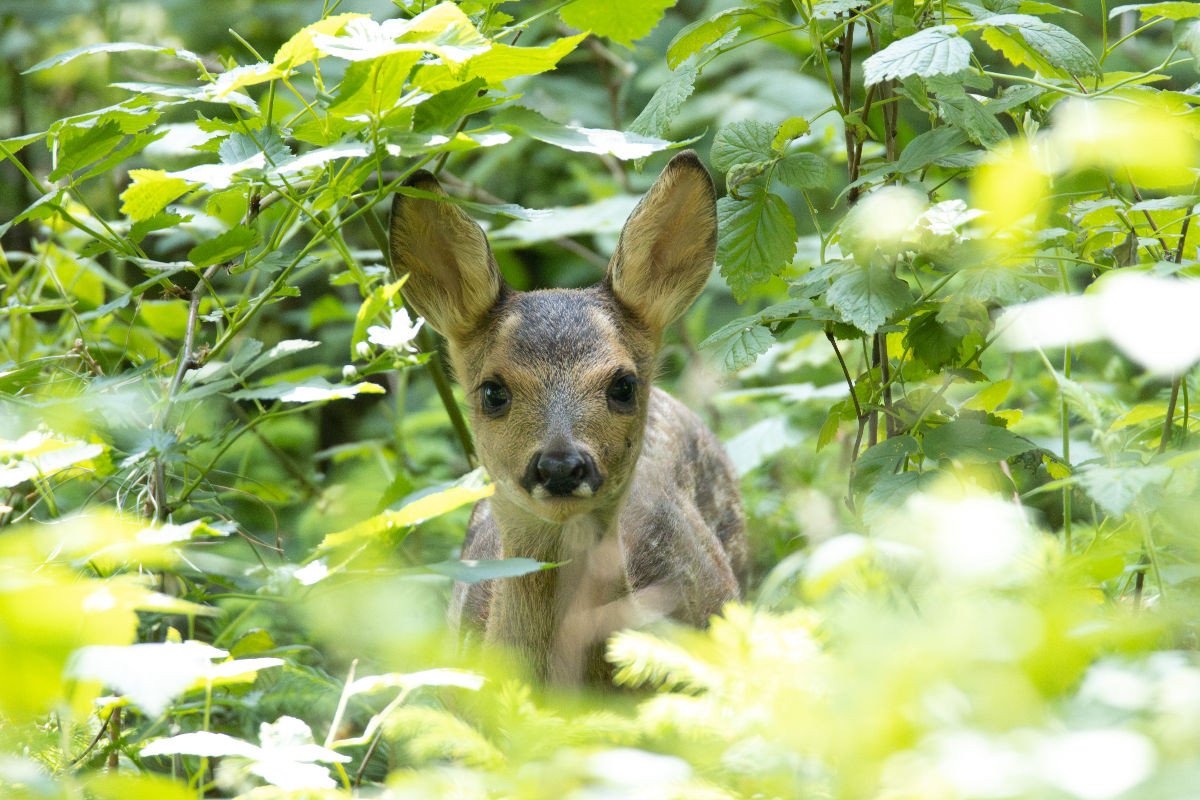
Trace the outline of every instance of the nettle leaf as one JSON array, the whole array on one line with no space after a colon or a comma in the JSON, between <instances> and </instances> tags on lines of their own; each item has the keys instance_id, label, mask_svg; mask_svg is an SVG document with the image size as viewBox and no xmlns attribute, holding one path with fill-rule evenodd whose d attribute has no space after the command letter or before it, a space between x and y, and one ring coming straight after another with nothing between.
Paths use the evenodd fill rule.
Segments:
<instances>
[{"instance_id":1,"label":"nettle leaf","mask_svg":"<svg viewBox=\"0 0 1200 800\"><path fill-rule=\"evenodd\" d=\"M449 560L425 565L425 569L464 583L476 583L481 581L517 577L556 566L556 564L536 561L528 558L511 558L495 560Z\"/></svg>"},{"instance_id":2,"label":"nettle leaf","mask_svg":"<svg viewBox=\"0 0 1200 800\"><path fill-rule=\"evenodd\" d=\"M150 219L164 209L168 204L188 191L192 187L186 180L169 175L162 170L144 169L134 169L129 172L132 182L120 196L123 202L120 211L136 222Z\"/></svg>"},{"instance_id":3,"label":"nettle leaf","mask_svg":"<svg viewBox=\"0 0 1200 800\"><path fill-rule=\"evenodd\" d=\"M791 261L796 245L795 221L785 201L778 196L760 189L749 199L737 199L729 196L720 198L717 202L719 233L717 257L721 270L739 302L744 301L752 288L778 273Z\"/></svg>"},{"instance_id":4,"label":"nettle leaf","mask_svg":"<svg viewBox=\"0 0 1200 800\"><path fill-rule=\"evenodd\" d=\"M114 120L87 126L66 126L57 135L55 148L56 166L49 176L50 180L55 181L109 154L124 138L124 133Z\"/></svg>"},{"instance_id":5,"label":"nettle leaf","mask_svg":"<svg viewBox=\"0 0 1200 800\"><path fill-rule=\"evenodd\" d=\"M559 14L565 24L582 31L589 31L630 47L634 41L647 35L662 20L666 9L675 5L676 0L575 0L560 9Z\"/></svg>"},{"instance_id":6,"label":"nettle leaf","mask_svg":"<svg viewBox=\"0 0 1200 800\"><path fill-rule=\"evenodd\" d=\"M204 267L230 260L252 248L258 241L258 233L244 225L239 225L213 238L199 244L189 250L188 257L196 267Z\"/></svg>"},{"instance_id":7,"label":"nettle leaf","mask_svg":"<svg viewBox=\"0 0 1200 800\"><path fill-rule=\"evenodd\" d=\"M1111 9L1108 18L1112 19L1129 12L1137 12L1142 22L1154 17L1162 17L1174 20L1195 18L1200 16L1200 5L1192 0L1186 1L1177 0L1170 2L1161 2L1123 5Z\"/></svg>"},{"instance_id":8,"label":"nettle leaf","mask_svg":"<svg viewBox=\"0 0 1200 800\"><path fill-rule=\"evenodd\" d=\"M964 131L972 141L989 148L995 147L1007 139L1007 133L991 111L971 95L964 92L956 96L939 98L939 108L942 114L950 123Z\"/></svg>"},{"instance_id":9,"label":"nettle leaf","mask_svg":"<svg viewBox=\"0 0 1200 800\"><path fill-rule=\"evenodd\" d=\"M890 79L907 77L913 75L924 77L941 74L953 74L968 68L971 54L970 44L958 34L956 27L949 25L942 25L926 29L896 41L863 61L864 84L868 86Z\"/></svg>"},{"instance_id":10,"label":"nettle leaf","mask_svg":"<svg viewBox=\"0 0 1200 800\"><path fill-rule=\"evenodd\" d=\"M896 311L909 305L912 300L910 287L885 267L876 264L850 270L838 276L826 292L826 301L842 315L843 321L850 323L868 335L873 335Z\"/></svg>"},{"instance_id":11,"label":"nettle leaf","mask_svg":"<svg viewBox=\"0 0 1200 800\"><path fill-rule=\"evenodd\" d=\"M963 145L967 139L966 133L958 127L943 126L923 133L913 138L900 154L895 165L898 172L911 172L924 169L934 163L941 157Z\"/></svg>"},{"instance_id":12,"label":"nettle leaf","mask_svg":"<svg viewBox=\"0 0 1200 800\"><path fill-rule=\"evenodd\" d=\"M272 61L273 66L285 73L313 60L319 56L320 52L313 43L313 34L336 36L350 20L366 17L366 14L346 13L328 17L301 29L278 49Z\"/></svg>"},{"instance_id":13,"label":"nettle leaf","mask_svg":"<svg viewBox=\"0 0 1200 800\"><path fill-rule=\"evenodd\" d=\"M659 138L605 129L592 129L573 124L562 125L552 122L536 112L525 108L515 107L506 110L496 117L496 124L523 132L535 139L572 151L600 154L610 154L621 160L630 160L644 158L655 152L666 149L672 143Z\"/></svg>"},{"instance_id":14,"label":"nettle leaf","mask_svg":"<svg viewBox=\"0 0 1200 800\"><path fill-rule=\"evenodd\" d=\"M467 16L452 3L441 3L411 19L392 19L379 23L365 17L348 20L337 37L317 32L312 34L313 45L320 53L351 61L366 61L402 52L430 52L450 62L461 63L491 47L490 41L481 35Z\"/></svg>"},{"instance_id":15,"label":"nettle leaf","mask_svg":"<svg viewBox=\"0 0 1200 800\"><path fill-rule=\"evenodd\" d=\"M672 40L668 46L667 55L668 66L675 69L687 59L720 39L732 28L741 16L756 14L758 10L755 6L736 6L719 12L708 18L694 22L684 27Z\"/></svg>"},{"instance_id":16,"label":"nettle leaf","mask_svg":"<svg viewBox=\"0 0 1200 800\"><path fill-rule=\"evenodd\" d=\"M984 28L984 40L1019 66L1038 67L1042 65L1028 58L1023 58L1010 47L1004 48L994 36L988 36L989 30L1003 27L1014 28L1030 51L1055 70L1062 71L1072 74L1100 75L1099 65L1094 55L1087 46L1067 30L1028 14L1000 14L973 22L972 27Z\"/></svg>"},{"instance_id":17,"label":"nettle leaf","mask_svg":"<svg viewBox=\"0 0 1200 800\"><path fill-rule=\"evenodd\" d=\"M64 64L80 56L94 54L136 51L160 53L178 58L192 63L203 69L202 58L187 49L130 42L108 42L83 46L71 49L44 60L23 71L23 75L47 69Z\"/></svg>"},{"instance_id":18,"label":"nettle leaf","mask_svg":"<svg viewBox=\"0 0 1200 800\"><path fill-rule=\"evenodd\" d=\"M1092 466L1080 470L1077 474L1078 482L1087 493L1107 514L1118 517L1123 516L1136 499L1149 487L1163 485L1174 473L1168 466L1126 466L1118 468L1112 468Z\"/></svg>"},{"instance_id":19,"label":"nettle leaf","mask_svg":"<svg viewBox=\"0 0 1200 800\"><path fill-rule=\"evenodd\" d=\"M827 185L828 177L828 167L825 159L813 153L794 153L781 159L775 166L775 176L784 184L793 188L802 189L819 188Z\"/></svg>"},{"instance_id":20,"label":"nettle leaf","mask_svg":"<svg viewBox=\"0 0 1200 800\"><path fill-rule=\"evenodd\" d=\"M977 463L986 463L1004 460L1036 448L1034 443L1004 428L966 420L957 420L937 427L925 434L922 441L923 451L928 458L936 460L949 459Z\"/></svg>"},{"instance_id":21,"label":"nettle leaf","mask_svg":"<svg viewBox=\"0 0 1200 800\"><path fill-rule=\"evenodd\" d=\"M734 123L721 129L715 136L710 154L711 163L714 169L724 172L728 171L737 164L747 164L774 160L777 156L772 146L776 131L775 127L753 120Z\"/></svg>"},{"instance_id":22,"label":"nettle leaf","mask_svg":"<svg viewBox=\"0 0 1200 800\"><path fill-rule=\"evenodd\" d=\"M903 339L904 345L913 351L913 357L921 361L933 372L956 361L962 337L954 334L938 321L937 312L931 311L918 315L911 319Z\"/></svg>"},{"instance_id":23,"label":"nettle leaf","mask_svg":"<svg viewBox=\"0 0 1200 800\"><path fill-rule=\"evenodd\" d=\"M631 132L649 136L663 137L667 134L671 122L677 114L685 101L694 91L695 81L699 74L698 68L690 63L679 66L664 83L659 86L644 109L628 127Z\"/></svg>"},{"instance_id":24,"label":"nettle leaf","mask_svg":"<svg viewBox=\"0 0 1200 800\"><path fill-rule=\"evenodd\" d=\"M734 320L718 329L700 343L701 349L712 354L722 365L727 372L733 372L752 364L774 344L775 339L767 328L753 317Z\"/></svg>"}]
</instances>

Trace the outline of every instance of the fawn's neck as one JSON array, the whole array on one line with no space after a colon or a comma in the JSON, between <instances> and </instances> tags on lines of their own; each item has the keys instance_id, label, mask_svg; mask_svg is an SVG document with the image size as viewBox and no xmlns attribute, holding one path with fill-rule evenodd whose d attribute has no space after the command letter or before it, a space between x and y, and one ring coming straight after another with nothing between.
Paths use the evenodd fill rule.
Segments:
<instances>
[{"instance_id":1,"label":"fawn's neck","mask_svg":"<svg viewBox=\"0 0 1200 800\"><path fill-rule=\"evenodd\" d=\"M629 586L615 513L607 519L585 514L559 525L529 518L502 505L493 508L505 558L526 557L561 565L500 582L487 634L490 640L497 641L519 652L533 672L552 683L565 685L606 680L611 671L603 658L605 640L611 632L633 623Z\"/></svg>"}]
</instances>

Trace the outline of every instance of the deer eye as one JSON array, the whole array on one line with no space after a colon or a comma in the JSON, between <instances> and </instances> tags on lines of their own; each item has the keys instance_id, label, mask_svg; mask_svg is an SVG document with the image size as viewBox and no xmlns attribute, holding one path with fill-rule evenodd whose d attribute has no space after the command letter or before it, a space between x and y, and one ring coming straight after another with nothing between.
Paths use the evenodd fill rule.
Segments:
<instances>
[{"instance_id":1,"label":"deer eye","mask_svg":"<svg viewBox=\"0 0 1200 800\"><path fill-rule=\"evenodd\" d=\"M626 412L631 411L636 403L636 393L639 380L631 374L623 374L614 379L610 384L607 391L607 397L613 410Z\"/></svg>"},{"instance_id":2,"label":"deer eye","mask_svg":"<svg viewBox=\"0 0 1200 800\"><path fill-rule=\"evenodd\" d=\"M488 380L482 383L480 390L482 408L485 413L492 414L497 414L503 411L509 406L511 399L509 391L500 383Z\"/></svg>"}]
</instances>

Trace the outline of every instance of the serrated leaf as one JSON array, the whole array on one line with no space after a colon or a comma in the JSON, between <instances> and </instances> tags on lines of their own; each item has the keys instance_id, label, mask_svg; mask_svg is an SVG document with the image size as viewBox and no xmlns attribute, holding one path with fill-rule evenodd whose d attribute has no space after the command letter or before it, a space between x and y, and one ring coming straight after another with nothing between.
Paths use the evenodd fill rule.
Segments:
<instances>
[{"instance_id":1,"label":"serrated leaf","mask_svg":"<svg viewBox=\"0 0 1200 800\"><path fill-rule=\"evenodd\" d=\"M838 276L826 292L826 301L841 314L843 319L868 335L873 335L893 313L911 303L912 299L908 284L894 275L886 267L875 265L852 269Z\"/></svg>"},{"instance_id":2,"label":"serrated leaf","mask_svg":"<svg viewBox=\"0 0 1200 800\"><path fill-rule=\"evenodd\" d=\"M900 154L895 165L898 172L911 172L921 170L931 165L938 159L963 145L967 139L966 133L958 127L943 126L923 133L913 138Z\"/></svg>"},{"instance_id":3,"label":"serrated leaf","mask_svg":"<svg viewBox=\"0 0 1200 800\"><path fill-rule=\"evenodd\" d=\"M780 272L790 261L795 252L796 242L795 220L783 199L769 192L759 191L752 198L740 200L730 197L721 197L717 202L719 233L717 258L721 271L739 302L744 301L752 288Z\"/></svg>"},{"instance_id":4,"label":"serrated leaf","mask_svg":"<svg viewBox=\"0 0 1200 800\"><path fill-rule=\"evenodd\" d=\"M943 116L952 124L962 129L972 141L988 148L994 148L1007 139L1007 133L994 115L972 95L962 93L957 96L939 98L939 108Z\"/></svg>"},{"instance_id":5,"label":"serrated leaf","mask_svg":"<svg viewBox=\"0 0 1200 800\"><path fill-rule=\"evenodd\" d=\"M299 30L277 50L272 62L279 71L288 72L316 58L320 53L313 43L313 34L336 36L350 20L368 16L364 14L352 13L346 13L328 17Z\"/></svg>"},{"instance_id":6,"label":"serrated leaf","mask_svg":"<svg viewBox=\"0 0 1200 800\"><path fill-rule=\"evenodd\" d=\"M754 363L758 357L767 351L774 342L774 338L766 327L746 318L742 318L722 326L700 343L700 348L712 354L722 365L727 372L733 372Z\"/></svg>"},{"instance_id":7,"label":"serrated leaf","mask_svg":"<svg viewBox=\"0 0 1200 800\"><path fill-rule=\"evenodd\" d=\"M888 438L864 450L854 462L853 485L855 492L862 492L878 479L899 469L908 456L919 451L921 446L912 435L902 435Z\"/></svg>"},{"instance_id":8,"label":"serrated leaf","mask_svg":"<svg viewBox=\"0 0 1200 800\"><path fill-rule=\"evenodd\" d=\"M1137 12L1143 23L1151 18L1159 16L1173 20L1186 19L1200 17L1200 2L1176 0L1170 2L1162 2L1122 5L1109 10L1109 20L1126 13L1131 12Z\"/></svg>"},{"instance_id":9,"label":"serrated leaf","mask_svg":"<svg viewBox=\"0 0 1200 800\"><path fill-rule=\"evenodd\" d=\"M782 183L793 188L801 189L818 188L825 186L828 180L828 167L825 159L813 153L794 153L779 160L775 167L775 174Z\"/></svg>"},{"instance_id":10,"label":"serrated leaf","mask_svg":"<svg viewBox=\"0 0 1200 800\"><path fill-rule=\"evenodd\" d=\"M230 260L252 248L257 243L258 237L257 232L243 225L239 225L193 247L188 253L188 258L196 267L204 267Z\"/></svg>"},{"instance_id":11,"label":"serrated leaf","mask_svg":"<svg viewBox=\"0 0 1200 800\"><path fill-rule=\"evenodd\" d=\"M1100 75L1099 65L1092 51L1070 32L1061 27L1027 14L999 14L972 23L973 27L985 28L984 41L999 50L1008 58L1021 66L1040 66L1028 59L1014 60L1019 56L1010 49L999 46L997 40L988 36L988 28L1010 27L1014 29L1031 51L1053 68L1071 74Z\"/></svg>"},{"instance_id":12,"label":"serrated leaf","mask_svg":"<svg viewBox=\"0 0 1200 800\"><path fill-rule=\"evenodd\" d=\"M565 24L582 31L588 31L628 46L650 33L663 17L666 9L675 5L676 0L575 0L560 9L559 14Z\"/></svg>"},{"instance_id":13,"label":"serrated leaf","mask_svg":"<svg viewBox=\"0 0 1200 800\"><path fill-rule=\"evenodd\" d=\"M587 34L581 34L560 38L548 45L536 47L519 47L495 43L485 52L471 58L466 64L467 74L473 78L478 76L493 86L514 77L539 74L555 68L562 58L572 52Z\"/></svg>"},{"instance_id":14,"label":"serrated leaf","mask_svg":"<svg viewBox=\"0 0 1200 800\"><path fill-rule=\"evenodd\" d=\"M923 436L922 447L926 456L934 460L949 459L977 463L986 463L1004 460L1036 448L1034 443L1003 428L967 420L956 420L933 429Z\"/></svg>"},{"instance_id":15,"label":"serrated leaf","mask_svg":"<svg viewBox=\"0 0 1200 800\"><path fill-rule=\"evenodd\" d=\"M686 26L677 33L668 46L667 53L667 63L670 68L675 69L687 59L720 39L734 26L740 16L756 13L757 9L753 6L738 6L720 11L706 19L696 21Z\"/></svg>"},{"instance_id":16,"label":"serrated leaf","mask_svg":"<svg viewBox=\"0 0 1200 800\"><path fill-rule=\"evenodd\" d=\"M191 187L186 180L168 175L163 170L143 169L134 169L129 172L131 183L120 196L123 203L120 210L136 222L150 219L164 209L168 204L188 191Z\"/></svg>"},{"instance_id":17,"label":"serrated leaf","mask_svg":"<svg viewBox=\"0 0 1200 800\"><path fill-rule=\"evenodd\" d=\"M699 72L698 68L691 64L683 64L673 72L667 80L659 86L643 110L628 127L631 132L648 136L663 137L667 134L670 124L686 100L694 90L694 84Z\"/></svg>"},{"instance_id":18,"label":"serrated leaf","mask_svg":"<svg viewBox=\"0 0 1200 800\"><path fill-rule=\"evenodd\" d=\"M450 62L461 63L489 48L492 44L479 33L466 15L451 2L443 2L410 19L390 19L380 23L365 17L348 20L336 37L315 31L312 35L313 45L320 53L350 61L367 61L399 53L432 53Z\"/></svg>"},{"instance_id":19,"label":"serrated leaf","mask_svg":"<svg viewBox=\"0 0 1200 800\"><path fill-rule=\"evenodd\" d=\"M772 147L775 131L772 127L754 120L749 120L734 123L719 130L714 139L710 155L711 163L714 169L724 172L739 164L773 161L777 156Z\"/></svg>"},{"instance_id":20,"label":"serrated leaf","mask_svg":"<svg viewBox=\"0 0 1200 800\"><path fill-rule=\"evenodd\" d=\"M898 40L863 61L864 84L869 86L886 80L911 76L951 75L969 68L971 51L970 44L958 34L956 27L949 25L942 25L926 29Z\"/></svg>"},{"instance_id":21,"label":"serrated leaf","mask_svg":"<svg viewBox=\"0 0 1200 800\"><path fill-rule=\"evenodd\" d=\"M55 140L56 167L49 175L50 180L55 181L78 169L91 164L111 152L124 139L124 133L116 122L111 120L84 127L80 126L66 126L58 134Z\"/></svg>"},{"instance_id":22,"label":"serrated leaf","mask_svg":"<svg viewBox=\"0 0 1200 800\"><path fill-rule=\"evenodd\" d=\"M22 74L27 74L61 65L83 55L136 51L153 52L173 56L190 62L203 69L203 62L199 56L187 49L130 42L107 42L78 47L63 52L42 61L23 71Z\"/></svg>"},{"instance_id":23,"label":"serrated leaf","mask_svg":"<svg viewBox=\"0 0 1200 800\"><path fill-rule=\"evenodd\" d=\"M592 129L573 124L563 126L552 122L536 112L525 108L514 107L506 110L495 119L496 125L509 127L533 138L571 151L601 154L610 154L621 160L630 160L643 158L670 146L670 142L654 137L605 129Z\"/></svg>"},{"instance_id":24,"label":"serrated leaf","mask_svg":"<svg viewBox=\"0 0 1200 800\"><path fill-rule=\"evenodd\" d=\"M1163 485L1172 475L1172 470L1164 466L1128 466L1113 468L1092 466L1080 470L1077 474L1077 479L1081 487L1107 514L1118 517L1123 516L1139 495L1149 487Z\"/></svg>"},{"instance_id":25,"label":"serrated leaf","mask_svg":"<svg viewBox=\"0 0 1200 800\"><path fill-rule=\"evenodd\" d=\"M424 569L446 576L463 583L476 583L481 581L517 577L556 566L555 565L526 558L511 558L495 560L451 560L424 565Z\"/></svg>"}]
</instances>

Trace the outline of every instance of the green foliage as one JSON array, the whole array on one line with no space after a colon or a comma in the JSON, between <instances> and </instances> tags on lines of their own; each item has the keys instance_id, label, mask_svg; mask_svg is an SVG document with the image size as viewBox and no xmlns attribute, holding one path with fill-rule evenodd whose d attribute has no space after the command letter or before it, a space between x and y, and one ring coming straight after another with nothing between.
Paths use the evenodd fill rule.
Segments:
<instances>
[{"instance_id":1,"label":"green foliage","mask_svg":"<svg viewBox=\"0 0 1200 800\"><path fill-rule=\"evenodd\" d=\"M1087 3L806 0L802 2L396 2L394 8L276 3L233 21L212 5L163 0L162 9L104 2L86 16L67 4L16 3L4 13L10 70L0 127L0 578L0 795L19 797L569 797L1190 797L1199 776L1196 640L1200 553L1192 534L1200 480L1191 412L1196 383L1197 164L1194 3L1141 3L1100 12ZM719 191L718 273L690 318L667 336L665 379L715 424L742 476L756 576L746 598L701 632L655 623L607 642L620 695L531 687L500 650L446 630L449 583L503 580L556 566L521 558L463 563L456 555L469 504L489 494L431 334L404 309L404 283L390 274L385 220L391 196L416 169L434 170L469 212L483 217L504 275L516 287L594 283L648 175L642 164L687 141L707 153ZM726 392L690 357L697 350L736 377Z\"/></svg>"}]
</instances>

